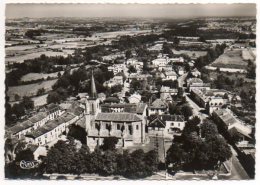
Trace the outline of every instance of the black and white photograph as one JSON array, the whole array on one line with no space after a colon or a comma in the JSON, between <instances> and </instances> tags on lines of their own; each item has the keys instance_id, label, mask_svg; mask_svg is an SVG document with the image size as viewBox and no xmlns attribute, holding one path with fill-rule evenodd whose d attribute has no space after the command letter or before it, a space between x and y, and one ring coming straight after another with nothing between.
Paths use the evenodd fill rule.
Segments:
<instances>
[{"instance_id":1,"label":"black and white photograph","mask_svg":"<svg viewBox=\"0 0 260 185\"><path fill-rule=\"evenodd\" d=\"M224 3L184 4L180 3L165 4L108 4L82 3L78 4L66 3L5 3L4 24L4 88L4 114L3 123L4 127L3 146L4 163L3 168L5 180L81 180L85 181L94 180L166 180L170 181L181 180L252 180L256 178L256 133L256 51L257 3Z\"/></svg>"}]
</instances>

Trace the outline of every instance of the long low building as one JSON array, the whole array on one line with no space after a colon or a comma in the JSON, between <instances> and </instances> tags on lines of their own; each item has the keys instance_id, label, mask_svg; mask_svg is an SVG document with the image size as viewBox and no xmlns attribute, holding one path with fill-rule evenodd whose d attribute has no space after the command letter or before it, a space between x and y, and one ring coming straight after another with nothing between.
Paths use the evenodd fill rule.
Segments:
<instances>
[{"instance_id":1,"label":"long low building","mask_svg":"<svg viewBox=\"0 0 260 185\"><path fill-rule=\"evenodd\" d=\"M221 124L225 126L227 128L227 132L228 131L235 129L241 134L248 138L251 138L250 134L251 136L253 128L253 127L245 123L244 123L238 119L233 115L232 111L231 111L227 109L221 109L213 111L212 116L212 117L216 122Z\"/></svg>"},{"instance_id":2,"label":"long low building","mask_svg":"<svg viewBox=\"0 0 260 185\"><path fill-rule=\"evenodd\" d=\"M63 112L59 107L60 106L53 104L51 104L47 106L46 107L44 111L45 112L39 112L37 113L33 116L26 120L25 121L16 123L14 126L7 129L10 134L11 132L11 137L15 137L18 139L19 139L23 138L26 134L43 126L46 122L55 118L56 117L60 116Z\"/></svg>"},{"instance_id":3,"label":"long low building","mask_svg":"<svg viewBox=\"0 0 260 185\"><path fill-rule=\"evenodd\" d=\"M66 133L69 125L73 124L75 122L79 119L79 116L77 116L71 113L67 112L65 113L59 117L53 120L48 121L45 125L41 127L36 130L31 131L31 132L26 134L25 137L26 142L30 144L39 145L44 145L58 138L62 133Z\"/></svg>"}]
</instances>

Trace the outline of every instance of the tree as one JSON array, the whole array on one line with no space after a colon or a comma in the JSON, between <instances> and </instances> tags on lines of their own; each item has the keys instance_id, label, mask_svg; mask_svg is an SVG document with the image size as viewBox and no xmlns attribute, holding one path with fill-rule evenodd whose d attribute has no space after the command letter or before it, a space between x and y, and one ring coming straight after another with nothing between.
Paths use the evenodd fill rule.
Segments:
<instances>
[{"instance_id":1,"label":"tree","mask_svg":"<svg viewBox=\"0 0 260 185\"><path fill-rule=\"evenodd\" d=\"M205 38L202 36L200 36L198 40L200 42L206 42Z\"/></svg>"},{"instance_id":2,"label":"tree","mask_svg":"<svg viewBox=\"0 0 260 185\"><path fill-rule=\"evenodd\" d=\"M60 140L52 147L50 149L44 161L46 165L46 173L60 173L64 174L69 173L73 173L73 174L77 173L77 169L78 170L76 166L77 162L75 162L75 155L77 150L76 149L75 145L74 140L70 138L69 141L64 141Z\"/></svg>"},{"instance_id":3,"label":"tree","mask_svg":"<svg viewBox=\"0 0 260 185\"><path fill-rule=\"evenodd\" d=\"M20 96L17 94L16 93L14 97L15 101L19 101L20 100Z\"/></svg>"},{"instance_id":4,"label":"tree","mask_svg":"<svg viewBox=\"0 0 260 185\"><path fill-rule=\"evenodd\" d=\"M75 138L75 139L80 141L82 144L86 144L86 137L87 133L86 133L85 129L77 125L73 125L75 124L69 126L69 132L66 134L69 136Z\"/></svg>"},{"instance_id":5,"label":"tree","mask_svg":"<svg viewBox=\"0 0 260 185\"><path fill-rule=\"evenodd\" d=\"M131 73L136 73L137 71L134 66L130 65L128 68L128 72Z\"/></svg>"},{"instance_id":6,"label":"tree","mask_svg":"<svg viewBox=\"0 0 260 185\"><path fill-rule=\"evenodd\" d=\"M195 125L193 121L188 121L185 125L184 129L183 130L182 136L186 137L188 138L191 133L196 132L198 135L199 133L199 128L196 124Z\"/></svg>"},{"instance_id":7,"label":"tree","mask_svg":"<svg viewBox=\"0 0 260 185\"><path fill-rule=\"evenodd\" d=\"M26 96L24 96L22 102L21 103L22 107L23 105L26 110L30 110L34 108L34 102L31 100L32 99Z\"/></svg>"},{"instance_id":8,"label":"tree","mask_svg":"<svg viewBox=\"0 0 260 185\"><path fill-rule=\"evenodd\" d=\"M100 171L99 172L100 175L106 175L104 176L111 175L112 175L116 173L117 171L117 153L114 151L109 150L105 152L102 156L102 167Z\"/></svg>"},{"instance_id":9,"label":"tree","mask_svg":"<svg viewBox=\"0 0 260 185\"><path fill-rule=\"evenodd\" d=\"M181 109L181 111L185 118L187 119L193 114L192 109L190 106L186 105L184 105Z\"/></svg>"},{"instance_id":10,"label":"tree","mask_svg":"<svg viewBox=\"0 0 260 185\"><path fill-rule=\"evenodd\" d=\"M128 59L132 57L132 53L131 50L127 50L125 53L126 60L127 59Z\"/></svg>"},{"instance_id":11,"label":"tree","mask_svg":"<svg viewBox=\"0 0 260 185\"><path fill-rule=\"evenodd\" d=\"M215 168L219 167L219 165L229 159L232 155L231 149L230 148L226 141L222 136L218 135L206 139L205 143L206 142L208 145L208 157L209 161L208 162L211 167Z\"/></svg>"},{"instance_id":12,"label":"tree","mask_svg":"<svg viewBox=\"0 0 260 185\"><path fill-rule=\"evenodd\" d=\"M174 37L173 40L174 45L177 46L179 45L180 39L178 37Z\"/></svg>"},{"instance_id":13,"label":"tree","mask_svg":"<svg viewBox=\"0 0 260 185\"><path fill-rule=\"evenodd\" d=\"M204 120L203 123L200 128L201 128L201 137L203 138L207 138L216 136L218 134L218 130L216 124L211 121L207 119L208 120Z\"/></svg>"},{"instance_id":14,"label":"tree","mask_svg":"<svg viewBox=\"0 0 260 185\"><path fill-rule=\"evenodd\" d=\"M169 170L172 171L177 171L182 169L184 164L187 162L187 157L188 153L184 151L184 150L181 145L182 144L177 143L173 143L167 151L166 160L166 165L167 165Z\"/></svg>"},{"instance_id":15,"label":"tree","mask_svg":"<svg viewBox=\"0 0 260 185\"><path fill-rule=\"evenodd\" d=\"M188 120L189 124L192 124L198 126L196 125L200 124L201 121L199 117L198 116L194 116L192 119Z\"/></svg>"},{"instance_id":16,"label":"tree","mask_svg":"<svg viewBox=\"0 0 260 185\"><path fill-rule=\"evenodd\" d=\"M52 92L51 91L47 97L47 102L48 104L53 103L60 103L61 99L60 95L55 91Z\"/></svg>"},{"instance_id":17,"label":"tree","mask_svg":"<svg viewBox=\"0 0 260 185\"><path fill-rule=\"evenodd\" d=\"M14 161L5 165L5 176L6 178L15 179L20 179L18 178L25 179L27 178L32 179L36 179L43 174L43 171L39 168L41 167L37 167L29 169L23 169L20 167L20 163L22 160L27 161L34 161L34 156L31 150L29 149L24 149L26 150L21 150L19 153L18 152Z\"/></svg>"},{"instance_id":18,"label":"tree","mask_svg":"<svg viewBox=\"0 0 260 185\"><path fill-rule=\"evenodd\" d=\"M37 95L38 96L39 96L45 93L45 89L44 88L40 88L39 90L38 88Z\"/></svg>"},{"instance_id":19,"label":"tree","mask_svg":"<svg viewBox=\"0 0 260 185\"><path fill-rule=\"evenodd\" d=\"M135 179L144 178L148 176L152 175L153 171L153 168L150 167L148 163L147 165L144 160L145 156L145 154L143 150L141 149L137 150L136 150L130 154L131 155L127 157L126 160L127 167L125 171L124 176L131 179Z\"/></svg>"},{"instance_id":20,"label":"tree","mask_svg":"<svg viewBox=\"0 0 260 185\"><path fill-rule=\"evenodd\" d=\"M145 154L144 160L145 164L150 166L152 169L152 171L156 171L158 167L159 162L158 159L158 152L155 151L155 150L151 150Z\"/></svg>"},{"instance_id":21,"label":"tree","mask_svg":"<svg viewBox=\"0 0 260 185\"><path fill-rule=\"evenodd\" d=\"M116 144L118 143L118 139L115 137L107 137L106 139L105 137L103 143L100 148L105 151L110 150L115 150L116 148Z\"/></svg>"},{"instance_id":22,"label":"tree","mask_svg":"<svg viewBox=\"0 0 260 185\"><path fill-rule=\"evenodd\" d=\"M17 118L19 118L24 115L25 115L25 110L23 105L21 104L17 104L17 103L13 105L12 109L12 113L16 115Z\"/></svg>"}]
</instances>

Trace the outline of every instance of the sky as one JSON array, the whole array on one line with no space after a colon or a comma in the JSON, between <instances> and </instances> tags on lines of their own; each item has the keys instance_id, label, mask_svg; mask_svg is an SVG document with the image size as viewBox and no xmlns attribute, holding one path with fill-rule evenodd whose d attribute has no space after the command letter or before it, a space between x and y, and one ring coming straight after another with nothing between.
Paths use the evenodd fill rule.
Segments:
<instances>
[{"instance_id":1,"label":"sky","mask_svg":"<svg viewBox=\"0 0 260 185\"><path fill-rule=\"evenodd\" d=\"M156 17L161 18L188 18L192 17L215 16L256 16L256 4L249 4L166 4L162 5L126 4L125 5L119 4L6 4L6 18L12 18L29 17L33 18L48 17L127 17L154 18Z\"/></svg>"}]
</instances>

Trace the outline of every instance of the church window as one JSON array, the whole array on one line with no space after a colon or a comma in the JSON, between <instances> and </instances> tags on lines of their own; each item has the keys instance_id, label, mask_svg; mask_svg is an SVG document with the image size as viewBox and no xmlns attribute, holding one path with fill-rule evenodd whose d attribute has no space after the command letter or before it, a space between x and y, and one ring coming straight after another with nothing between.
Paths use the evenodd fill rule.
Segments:
<instances>
[{"instance_id":1,"label":"church window","mask_svg":"<svg viewBox=\"0 0 260 185\"><path fill-rule=\"evenodd\" d=\"M117 130L120 130L120 124L117 124Z\"/></svg>"},{"instance_id":2,"label":"church window","mask_svg":"<svg viewBox=\"0 0 260 185\"><path fill-rule=\"evenodd\" d=\"M139 125L136 125L136 130L140 129L139 128Z\"/></svg>"}]
</instances>

